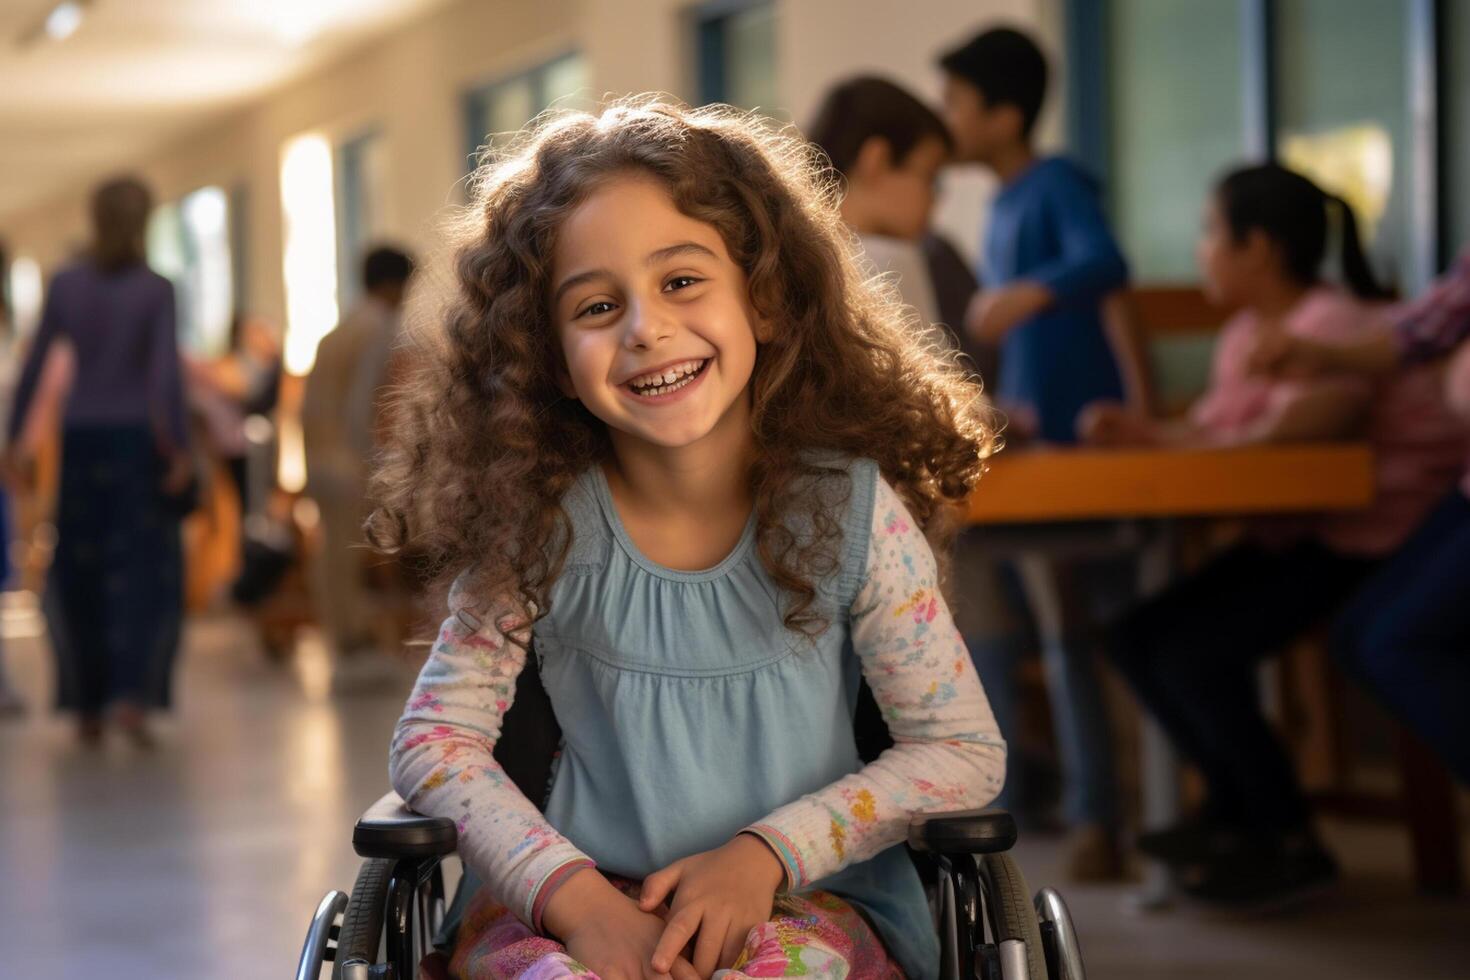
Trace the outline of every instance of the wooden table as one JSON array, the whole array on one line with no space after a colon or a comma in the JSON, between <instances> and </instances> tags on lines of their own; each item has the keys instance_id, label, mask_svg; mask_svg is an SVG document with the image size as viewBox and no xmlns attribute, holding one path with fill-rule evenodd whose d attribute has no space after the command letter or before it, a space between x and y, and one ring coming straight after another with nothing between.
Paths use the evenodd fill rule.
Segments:
<instances>
[{"instance_id":1,"label":"wooden table","mask_svg":"<svg viewBox=\"0 0 1470 980\"><path fill-rule=\"evenodd\" d=\"M1357 509L1372 503L1374 488L1371 452L1366 445L1344 443L1205 450L1141 449L1118 450L1066 449L1003 451L997 455L970 501L968 516L971 523L1034 523L1092 519L1216 516Z\"/></svg>"},{"instance_id":2,"label":"wooden table","mask_svg":"<svg viewBox=\"0 0 1470 980\"><path fill-rule=\"evenodd\" d=\"M1150 449L1110 450L1082 449L1038 449L1000 452L969 501L968 519L971 524L1017 526L1103 520L1147 521L1159 527L1141 546L1139 586L1145 596L1160 589L1175 576L1173 519L1353 510L1371 504L1375 488L1372 453L1365 444L1288 445L1206 450ZM1141 770L1145 824L1156 827L1172 823L1178 815L1177 759L1170 743L1153 721L1145 716L1141 734ZM1160 866L1151 869L1139 904L1149 908L1167 905L1172 898L1169 879ZM1058 546L1038 536L1037 551Z\"/></svg>"}]
</instances>

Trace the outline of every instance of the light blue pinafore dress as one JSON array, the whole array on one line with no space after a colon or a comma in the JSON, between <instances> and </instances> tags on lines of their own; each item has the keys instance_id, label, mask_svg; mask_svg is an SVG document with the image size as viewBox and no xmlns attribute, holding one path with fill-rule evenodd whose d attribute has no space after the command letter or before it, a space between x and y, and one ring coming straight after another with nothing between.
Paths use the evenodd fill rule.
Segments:
<instances>
[{"instance_id":1,"label":"light blue pinafore dress","mask_svg":"<svg viewBox=\"0 0 1470 980\"><path fill-rule=\"evenodd\" d=\"M601 467L585 472L562 502L571 524L572 543L563 573L550 591L550 612L534 625L534 649L564 740L544 811L550 823L607 872L638 880L684 856L718 847L778 808L862 768L852 730L861 667L850 643L848 611L865 577L877 470L873 461L844 461L828 484L842 504L840 567L819 583L817 601L831 626L813 640L785 629L782 595L758 558L753 514L733 552L712 569L690 572L662 567L642 554L622 526ZM863 910L906 975L917 980L937 977L940 950L921 882L901 844L811 886L838 894Z\"/></svg>"}]
</instances>

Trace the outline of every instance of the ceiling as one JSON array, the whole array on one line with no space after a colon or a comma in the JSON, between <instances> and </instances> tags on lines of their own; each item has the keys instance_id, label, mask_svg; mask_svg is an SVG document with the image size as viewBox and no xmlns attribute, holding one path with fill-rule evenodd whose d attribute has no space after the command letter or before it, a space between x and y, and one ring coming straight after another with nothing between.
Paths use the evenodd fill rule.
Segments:
<instances>
[{"instance_id":1,"label":"ceiling","mask_svg":"<svg viewBox=\"0 0 1470 980\"><path fill-rule=\"evenodd\" d=\"M38 40L24 45L20 38L37 32L57 0L0 0L0 217L32 206L147 154L210 118L312 69L444 0L91 0L77 31L63 41Z\"/></svg>"}]
</instances>

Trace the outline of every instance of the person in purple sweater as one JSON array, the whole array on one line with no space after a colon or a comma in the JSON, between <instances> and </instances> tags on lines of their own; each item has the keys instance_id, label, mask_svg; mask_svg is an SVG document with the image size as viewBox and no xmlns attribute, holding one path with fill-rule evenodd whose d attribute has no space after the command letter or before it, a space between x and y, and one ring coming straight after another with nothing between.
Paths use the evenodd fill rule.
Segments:
<instances>
[{"instance_id":1,"label":"person in purple sweater","mask_svg":"<svg viewBox=\"0 0 1470 980\"><path fill-rule=\"evenodd\" d=\"M50 285L38 331L22 371L8 425L6 468L13 473L21 471L17 438L24 429L50 352L67 346L74 367L62 417L62 466L56 523L58 535L51 578L62 705L79 710L79 735L90 744L101 738L103 712L110 707L119 726L140 745L149 742L143 707L157 701L159 652L176 625L180 604L179 507L171 505L191 483L172 285L144 264L144 233L152 201L146 186L125 176L100 185L92 199L93 245L85 256L57 272Z\"/></svg>"}]
</instances>

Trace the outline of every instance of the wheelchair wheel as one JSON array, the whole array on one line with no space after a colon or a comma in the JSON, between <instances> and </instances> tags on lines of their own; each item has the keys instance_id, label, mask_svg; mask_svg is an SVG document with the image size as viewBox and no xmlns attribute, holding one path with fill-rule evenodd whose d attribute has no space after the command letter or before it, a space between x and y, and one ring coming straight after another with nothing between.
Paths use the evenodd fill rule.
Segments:
<instances>
[{"instance_id":1,"label":"wheelchair wheel","mask_svg":"<svg viewBox=\"0 0 1470 980\"><path fill-rule=\"evenodd\" d=\"M1024 941L1027 972L1031 980L1047 980L1049 974L1040 930L1026 881L1018 866L1008 852L984 854L980 870L985 889L985 910L996 944L1002 944L1009 940ZM1005 953L1002 945L1003 963Z\"/></svg>"},{"instance_id":2,"label":"wheelchair wheel","mask_svg":"<svg viewBox=\"0 0 1470 980\"><path fill-rule=\"evenodd\" d=\"M343 980L352 975L345 970L354 963L369 966L378 962L378 956L382 942L385 910L389 885L395 862L390 859L369 859L363 863L350 894L338 936L337 950L332 973L332 980Z\"/></svg>"}]
</instances>

